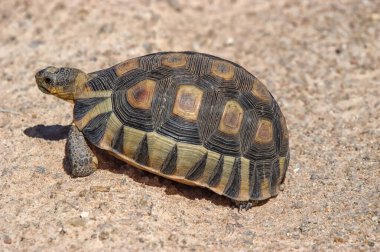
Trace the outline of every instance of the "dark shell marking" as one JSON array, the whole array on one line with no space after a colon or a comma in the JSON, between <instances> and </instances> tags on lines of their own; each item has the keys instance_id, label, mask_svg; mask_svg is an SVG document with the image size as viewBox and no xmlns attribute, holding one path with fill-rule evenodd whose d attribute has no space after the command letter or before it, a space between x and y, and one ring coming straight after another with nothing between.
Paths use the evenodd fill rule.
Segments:
<instances>
[{"instance_id":1,"label":"dark shell marking","mask_svg":"<svg viewBox=\"0 0 380 252\"><path fill-rule=\"evenodd\" d=\"M239 201L262 200L278 194L279 185L283 182L289 161L289 138L285 120L276 101L261 82L239 65L210 55L188 52L180 53L157 53L129 60L107 69L98 71L87 84L87 93L75 100L74 115L75 123L92 144L112 152L121 159L137 167L186 184L208 187L217 193Z\"/></svg>"}]
</instances>

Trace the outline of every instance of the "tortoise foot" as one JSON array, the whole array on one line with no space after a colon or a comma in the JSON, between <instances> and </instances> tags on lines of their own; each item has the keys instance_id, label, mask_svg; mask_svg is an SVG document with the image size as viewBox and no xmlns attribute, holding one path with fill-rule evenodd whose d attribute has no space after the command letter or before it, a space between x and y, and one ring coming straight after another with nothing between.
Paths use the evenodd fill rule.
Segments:
<instances>
[{"instance_id":1,"label":"tortoise foot","mask_svg":"<svg viewBox=\"0 0 380 252\"><path fill-rule=\"evenodd\" d=\"M83 177L91 175L97 169L98 161L96 157L88 145L84 137L82 132L80 132L76 126L72 125L70 129L66 146L67 155L68 159L69 169L71 176L76 177Z\"/></svg>"}]
</instances>

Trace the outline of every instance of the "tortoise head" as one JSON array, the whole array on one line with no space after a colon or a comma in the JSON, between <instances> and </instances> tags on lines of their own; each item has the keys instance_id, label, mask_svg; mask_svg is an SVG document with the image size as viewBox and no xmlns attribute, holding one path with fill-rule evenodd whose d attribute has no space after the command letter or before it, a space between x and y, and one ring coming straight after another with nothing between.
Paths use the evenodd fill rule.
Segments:
<instances>
[{"instance_id":1,"label":"tortoise head","mask_svg":"<svg viewBox=\"0 0 380 252\"><path fill-rule=\"evenodd\" d=\"M59 68L51 66L37 72L35 76L38 87L43 93L51 94L56 96L64 100L73 101L76 94L82 91L86 83L89 78L87 74L82 71L78 69L65 67Z\"/></svg>"}]
</instances>

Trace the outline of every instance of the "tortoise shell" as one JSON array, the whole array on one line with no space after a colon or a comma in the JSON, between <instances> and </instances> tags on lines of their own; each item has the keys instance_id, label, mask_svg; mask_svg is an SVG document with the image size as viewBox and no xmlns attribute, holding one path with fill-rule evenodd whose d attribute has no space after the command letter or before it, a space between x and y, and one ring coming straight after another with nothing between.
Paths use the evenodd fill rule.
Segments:
<instances>
[{"instance_id":1,"label":"tortoise shell","mask_svg":"<svg viewBox=\"0 0 380 252\"><path fill-rule=\"evenodd\" d=\"M91 78L86 84L86 92L75 98L74 115L74 122L90 143L108 152L133 166L181 183L208 188L217 193L238 201L261 200L277 195L279 186L283 182L289 161L289 146L287 126L278 104L263 84L254 76L237 64L214 56L191 52L162 52L131 59L104 70L90 74Z\"/></svg>"}]
</instances>

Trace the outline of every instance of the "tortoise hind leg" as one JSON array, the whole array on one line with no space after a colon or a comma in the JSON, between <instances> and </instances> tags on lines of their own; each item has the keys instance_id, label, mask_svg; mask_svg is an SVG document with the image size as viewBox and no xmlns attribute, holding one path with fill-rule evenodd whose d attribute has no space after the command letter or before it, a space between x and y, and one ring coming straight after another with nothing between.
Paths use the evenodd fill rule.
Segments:
<instances>
[{"instance_id":1,"label":"tortoise hind leg","mask_svg":"<svg viewBox=\"0 0 380 252\"><path fill-rule=\"evenodd\" d=\"M232 201L239 210L240 211L244 210L248 210L253 207L259 206L265 204L270 199L268 199L260 201L256 200L242 201L232 200Z\"/></svg>"},{"instance_id":2,"label":"tortoise hind leg","mask_svg":"<svg viewBox=\"0 0 380 252\"><path fill-rule=\"evenodd\" d=\"M68 138L66 144L66 148L68 161L69 169L71 176L76 177L82 177L91 175L97 169L98 161L96 157L88 145L84 137L82 132L80 132L76 126L72 125L69 132Z\"/></svg>"},{"instance_id":3,"label":"tortoise hind leg","mask_svg":"<svg viewBox=\"0 0 380 252\"><path fill-rule=\"evenodd\" d=\"M249 201L242 201L232 200L232 201L235 205L235 206L239 208L239 211L246 210L247 210L253 207L254 205L255 207L255 202Z\"/></svg>"}]
</instances>

